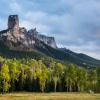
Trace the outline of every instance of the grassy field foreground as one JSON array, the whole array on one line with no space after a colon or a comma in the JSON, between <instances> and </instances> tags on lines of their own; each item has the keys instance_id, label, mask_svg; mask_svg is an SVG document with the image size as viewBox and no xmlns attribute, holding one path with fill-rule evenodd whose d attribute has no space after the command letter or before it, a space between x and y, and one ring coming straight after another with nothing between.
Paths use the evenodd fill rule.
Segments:
<instances>
[{"instance_id":1,"label":"grassy field foreground","mask_svg":"<svg viewBox=\"0 0 100 100\"><path fill-rule=\"evenodd\" d=\"M100 94L93 94L79 93L10 93L8 94L0 95L0 100L100 100Z\"/></svg>"}]
</instances>

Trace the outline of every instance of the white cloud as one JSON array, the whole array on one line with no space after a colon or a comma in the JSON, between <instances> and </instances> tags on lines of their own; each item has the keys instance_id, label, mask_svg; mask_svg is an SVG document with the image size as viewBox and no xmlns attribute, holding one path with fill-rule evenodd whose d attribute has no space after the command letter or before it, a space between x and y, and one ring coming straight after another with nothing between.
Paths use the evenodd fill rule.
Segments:
<instances>
[{"instance_id":1,"label":"white cloud","mask_svg":"<svg viewBox=\"0 0 100 100\"><path fill-rule=\"evenodd\" d=\"M29 28L33 26L32 25L31 22L30 22L26 20L22 20L20 24L21 27L26 27L24 28L31 29Z\"/></svg>"},{"instance_id":2,"label":"white cloud","mask_svg":"<svg viewBox=\"0 0 100 100\"><path fill-rule=\"evenodd\" d=\"M0 25L0 30L8 29L7 28L7 23L4 19L0 18L0 23L3 23L1 24Z\"/></svg>"},{"instance_id":3,"label":"white cloud","mask_svg":"<svg viewBox=\"0 0 100 100\"><path fill-rule=\"evenodd\" d=\"M22 10L22 8L19 3L18 4L16 0L12 0L9 5L12 12L15 13L13 12L20 13Z\"/></svg>"}]
</instances>

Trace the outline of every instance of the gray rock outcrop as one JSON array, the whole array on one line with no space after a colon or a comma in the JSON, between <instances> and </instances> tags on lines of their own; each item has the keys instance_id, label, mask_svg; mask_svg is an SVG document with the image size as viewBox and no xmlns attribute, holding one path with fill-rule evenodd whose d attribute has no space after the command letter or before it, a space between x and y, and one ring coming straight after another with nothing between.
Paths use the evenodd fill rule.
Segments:
<instances>
[{"instance_id":1,"label":"gray rock outcrop","mask_svg":"<svg viewBox=\"0 0 100 100\"><path fill-rule=\"evenodd\" d=\"M57 47L54 37L50 37L40 34L38 33L40 32L37 32L36 28L32 29L27 31L27 29L23 27L21 27L23 28L19 27L19 20L18 15L10 15L8 19L8 29L6 30L0 31L0 40L3 41L6 46L10 48L8 49L15 50L26 50L24 51L28 50L32 50L34 49L34 45L35 45L37 40L40 41L41 41L47 45L54 48L58 48Z\"/></svg>"}]
</instances>

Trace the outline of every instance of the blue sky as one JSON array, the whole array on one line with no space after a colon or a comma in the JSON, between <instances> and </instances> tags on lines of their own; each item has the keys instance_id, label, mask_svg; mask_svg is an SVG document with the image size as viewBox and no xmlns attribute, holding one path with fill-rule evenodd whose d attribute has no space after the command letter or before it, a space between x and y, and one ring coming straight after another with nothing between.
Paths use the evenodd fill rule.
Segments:
<instances>
[{"instance_id":1,"label":"blue sky","mask_svg":"<svg viewBox=\"0 0 100 100\"><path fill-rule=\"evenodd\" d=\"M10 14L18 14L20 19L20 26L23 26L27 28L28 29L36 27L38 31L49 36L54 36L56 39L57 43L59 47L65 47L74 51L77 52L81 53L81 52L89 55L96 58L100 59L100 0L0 0L0 30L5 29L7 26L7 19Z\"/></svg>"}]
</instances>

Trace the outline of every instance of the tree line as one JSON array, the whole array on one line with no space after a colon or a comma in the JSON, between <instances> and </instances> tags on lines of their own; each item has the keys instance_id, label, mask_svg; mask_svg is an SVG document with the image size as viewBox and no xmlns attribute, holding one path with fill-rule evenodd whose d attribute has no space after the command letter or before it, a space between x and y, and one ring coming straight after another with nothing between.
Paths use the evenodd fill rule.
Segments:
<instances>
[{"instance_id":1,"label":"tree line","mask_svg":"<svg viewBox=\"0 0 100 100\"><path fill-rule=\"evenodd\" d=\"M42 60L28 59L8 59L0 57L0 93L12 92L19 91L28 91L33 92L31 91L38 92L59 92L87 92L91 90L92 91L96 92L100 92L100 67L96 67L98 68L88 70L84 68L71 64L65 65L61 63L53 61L47 63L46 65Z\"/></svg>"}]
</instances>

